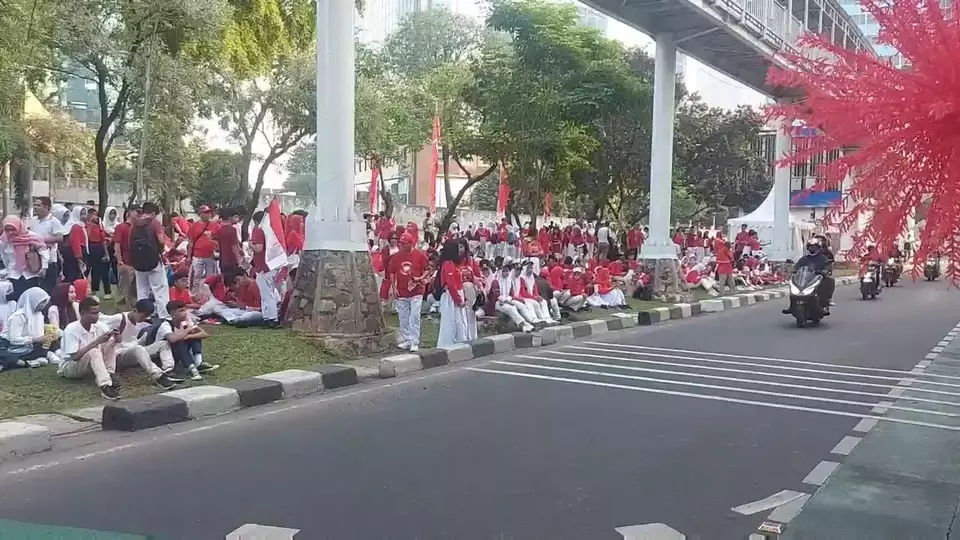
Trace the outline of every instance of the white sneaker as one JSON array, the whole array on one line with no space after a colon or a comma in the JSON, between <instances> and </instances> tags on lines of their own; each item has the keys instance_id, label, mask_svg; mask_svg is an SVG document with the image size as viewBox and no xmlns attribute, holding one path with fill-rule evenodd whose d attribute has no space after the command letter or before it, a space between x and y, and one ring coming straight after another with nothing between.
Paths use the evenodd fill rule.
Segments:
<instances>
[{"instance_id":1,"label":"white sneaker","mask_svg":"<svg viewBox=\"0 0 960 540\"><path fill-rule=\"evenodd\" d=\"M104 295L104 299L108 300L111 299L112 299L112 295L109 293L108 293Z\"/></svg>"},{"instance_id":2,"label":"white sneaker","mask_svg":"<svg viewBox=\"0 0 960 540\"><path fill-rule=\"evenodd\" d=\"M420 347L416 344L411 344L409 347L409 351L412 353L418 352L419 348Z\"/></svg>"},{"instance_id":3,"label":"white sneaker","mask_svg":"<svg viewBox=\"0 0 960 540\"><path fill-rule=\"evenodd\" d=\"M525 333L529 333L533 331L534 329L533 325L532 325L528 323L524 323L521 327L521 331Z\"/></svg>"},{"instance_id":4,"label":"white sneaker","mask_svg":"<svg viewBox=\"0 0 960 540\"><path fill-rule=\"evenodd\" d=\"M401 349L405 349L406 350L410 348L411 344L408 342L404 341L397 344L397 347Z\"/></svg>"},{"instance_id":5,"label":"white sneaker","mask_svg":"<svg viewBox=\"0 0 960 540\"><path fill-rule=\"evenodd\" d=\"M55 352L47 351L46 358L50 364L54 365L58 365L62 363L62 359Z\"/></svg>"},{"instance_id":6,"label":"white sneaker","mask_svg":"<svg viewBox=\"0 0 960 540\"><path fill-rule=\"evenodd\" d=\"M195 365L194 365L190 367L190 379L194 381L198 381L202 380L202 376L200 374Z\"/></svg>"}]
</instances>

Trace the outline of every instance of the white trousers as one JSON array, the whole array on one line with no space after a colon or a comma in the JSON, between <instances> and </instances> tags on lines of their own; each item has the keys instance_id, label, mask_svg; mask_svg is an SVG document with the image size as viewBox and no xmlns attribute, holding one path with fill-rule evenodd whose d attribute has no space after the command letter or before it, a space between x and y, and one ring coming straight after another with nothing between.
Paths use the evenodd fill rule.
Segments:
<instances>
[{"instance_id":1,"label":"white trousers","mask_svg":"<svg viewBox=\"0 0 960 540\"><path fill-rule=\"evenodd\" d=\"M552 322L552 321L549 315L549 308L545 300L541 299L539 300L526 298L528 299L523 299L523 303L534 312L533 313L536 318L536 322Z\"/></svg>"},{"instance_id":2,"label":"white trousers","mask_svg":"<svg viewBox=\"0 0 960 540\"><path fill-rule=\"evenodd\" d=\"M256 283L260 292L261 304L261 312L264 320L271 321L278 321L278 308L281 300L279 290L276 283L276 279L279 269L275 269L270 271L257 273L256 278Z\"/></svg>"},{"instance_id":3,"label":"white trousers","mask_svg":"<svg viewBox=\"0 0 960 540\"><path fill-rule=\"evenodd\" d=\"M469 307L457 307L448 291L444 291L441 297L439 310L441 316L437 347L449 347L467 341L467 330L466 311Z\"/></svg>"},{"instance_id":4,"label":"white trousers","mask_svg":"<svg viewBox=\"0 0 960 540\"><path fill-rule=\"evenodd\" d=\"M522 316L516 306L512 304L504 302L496 302L496 311L505 315L520 329L523 330L526 325L527 329L531 323Z\"/></svg>"},{"instance_id":5,"label":"white trousers","mask_svg":"<svg viewBox=\"0 0 960 540\"><path fill-rule=\"evenodd\" d=\"M204 281L205 278L218 274L218 264L216 260L212 258L202 258L194 257L191 262L190 273L190 290L193 295L197 295L200 291L200 286Z\"/></svg>"},{"instance_id":6,"label":"white trousers","mask_svg":"<svg viewBox=\"0 0 960 540\"><path fill-rule=\"evenodd\" d=\"M423 300L422 296L418 295L417 296L408 298L395 298L395 304L399 319L399 339L400 343L405 343L419 346L421 330L421 311Z\"/></svg>"},{"instance_id":7,"label":"white trousers","mask_svg":"<svg viewBox=\"0 0 960 540\"><path fill-rule=\"evenodd\" d=\"M573 296L568 289L560 292L559 296L557 298L559 304L569 308L574 311L580 310L586 302L585 296L581 295Z\"/></svg>"},{"instance_id":8,"label":"white trousers","mask_svg":"<svg viewBox=\"0 0 960 540\"><path fill-rule=\"evenodd\" d=\"M478 339L478 333L477 316L473 307L477 299L478 293L473 283L464 283L463 289L465 301L466 341L470 341Z\"/></svg>"},{"instance_id":9,"label":"white trousers","mask_svg":"<svg viewBox=\"0 0 960 540\"><path fill-rule=\"evenodd\" d=\"M167 274L163 263L158 263L157 267L148 272L136 271L136 278L137 294L138 300L147 299L152 292L157 313L161 319L169 319L166 306L169 301L169 288Z\"/></svg>"}]
</instances>

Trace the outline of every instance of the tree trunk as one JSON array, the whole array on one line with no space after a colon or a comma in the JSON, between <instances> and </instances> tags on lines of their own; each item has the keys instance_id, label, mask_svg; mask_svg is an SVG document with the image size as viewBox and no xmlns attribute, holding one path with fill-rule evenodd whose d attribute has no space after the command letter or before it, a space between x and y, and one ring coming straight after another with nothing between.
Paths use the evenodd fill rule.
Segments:
<instances>
[{"instance_id":1,"label":"tree trunk","mask_svg":"<svg viewBox=\"0 0 960 540\"><path fill-rule=\"evenodd\" d=\"M0 169L0 197L2 197L2 201L0 201L0 208L2 211L4 216L9 215L9 190L11 175L11 164L10 160L7 160Z\"/></svg>"},{"instance_id":2,"label":"tree trunk","mask_svg":"<svg viewBox=\"0 0 960 540\"><path fill-rule=\"evenodd\" d=\"M472 177L467 173L468 180L455 196L453 196L447 200L448 203L443 217L440 223L440 231L446 231L453 219L457 208L468 190L478 183L486 178L495 170L497 170L497 166L495 165L490 167L480 175ZM456 160L459 168L463 169L458 160ZM448 190L450 189L449 184L445 182Z\"/></svg>"},{"instance_id":3,"label":"tree trunk","mask_svg":"<svg viewBox=\"0 0 960 540\"><path fill-rule=\"evenodd\" d=\"M248 200L246 210L246 215L243 222L242 229L242 241L248 241L248 228L254 212L259 202L259 196L262 189L267 171L274 161L283 154L272 151L266 158L259 169L255 186Z\"/></svg>"},{"instance_id":4,"label":"tree trunk","mask_svg":"<svg viewBox=\"0 0 960 540\"><path fill-rule=\"evenodd\" d=\"M378 189L381 197L384 203L384 213L389 218L393 216L394 210L394 202L392 196L386 188L385 179L384 179L382 167L379 160L378 160L376 165L378 173L378 186L371 186L371 189Z\"/></svg>"},{"instance_id":5,"label":"tree trunk","mask_svg":"<svg viewBox=\"0 0 960 540\"><path fill-rule=\"evenodd\" d=\"M450 184L449 171L450 154L448 145L443 143L441 147L443 167L443 179L445 194L445 203L448 208L452 206L453 195L452 192L452 188Z\"/></svg>"},{"instance_id":6,"label":"tree trunk","mask_svg":"<svg viewBox=\"0 0 960 540\"><path fill-rule=\"evenodd\" d=\"M108 204L107 175L107 157L105 144L108 126L101 125L96 134L94 147L97 166L98 203L100 208L100 215L103 215ZM138 196L143 196L143 194L138 194ZM144 202L145 199L140 202Z\"/></svg>"}]
</instances>

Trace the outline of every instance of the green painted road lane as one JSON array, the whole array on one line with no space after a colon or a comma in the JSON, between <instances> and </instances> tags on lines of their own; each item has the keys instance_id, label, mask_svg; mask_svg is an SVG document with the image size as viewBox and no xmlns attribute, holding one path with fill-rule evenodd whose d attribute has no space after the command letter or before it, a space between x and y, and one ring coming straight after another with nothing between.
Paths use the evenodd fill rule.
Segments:
<instances>
[{"instance_id":1,"label":"green painted road lane","mask_svg":"<svg viewBox=\"0 0 960 540\"><path fill-rule=\"evenodd\" d=\"M51 526L0 519L0 540L152 540L149 536L94 530Z\"/></svg>"}]
</instances>

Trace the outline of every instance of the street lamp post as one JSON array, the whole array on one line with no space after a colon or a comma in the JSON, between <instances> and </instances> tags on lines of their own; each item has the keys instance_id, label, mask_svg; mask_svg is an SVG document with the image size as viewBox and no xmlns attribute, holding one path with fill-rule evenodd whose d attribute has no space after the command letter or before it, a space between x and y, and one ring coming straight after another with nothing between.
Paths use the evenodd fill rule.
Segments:
<instances>
[{"instance_id":1,"label":"street lamp post","mask_svg":"<svg viewBox=\"0 0 960 540\"><path fill-rule=\"evenodd\" d=\"M357 355L385 349L389 341L366 241L365 223L358 218L354 209L354 107L355 95L354 0L317 0L317 205L308 217L306 240L286 318L292 327L320 340L329 349Z\"/></svg>"}]
</instances>

